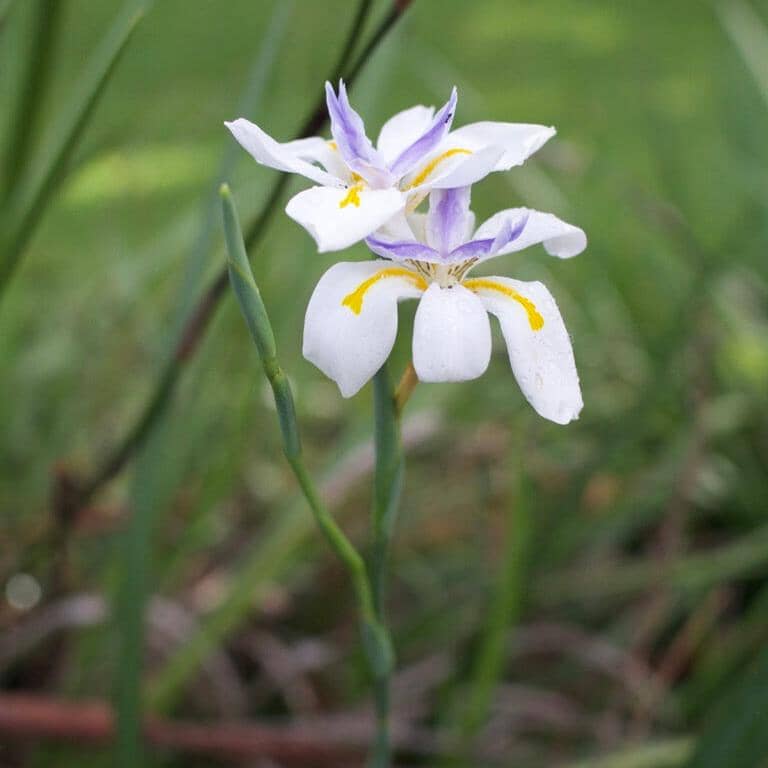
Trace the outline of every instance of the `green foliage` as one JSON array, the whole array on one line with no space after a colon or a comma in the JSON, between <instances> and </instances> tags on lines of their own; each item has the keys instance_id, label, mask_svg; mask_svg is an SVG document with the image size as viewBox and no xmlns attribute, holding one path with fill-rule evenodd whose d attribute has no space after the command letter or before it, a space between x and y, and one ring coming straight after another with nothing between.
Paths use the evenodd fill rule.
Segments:
<instances>
[{"instance_id":1,"label":"green foliage","mask_svg":"<svg viewBox=\"0 0 768 768\"><path fill-rule=\"evenodd\" d=\"M334 261L368 258L364 245L340 255L317 254L305 233L281 213L288 195L303 187L254 164L221 125L242 113L286 141L310 114L326 75L336 69L358 6L337 0L326 3L158 3L133 27L134 2L68 0L50 32L34 26L33 4L0 2L0 147L11 147L35 34L54 37L30 136L17 172L4 160L2 179L19 176L12 199L0 212L5 282L0 318L0 584L19 572L32 574L44 590L39 604L25 612L4 602L0 615L0 678L4 692L20 689L72 698L105 698L117 687L125 765L135 763L140 705L182 719L304 722L331 712L357 715L370 704L365 652L342 568L317 533L281 448L296 457L295 419L302 424L303 462L323 470L318 492L299 464L298 476L322 516L328 503L352 547L375 556L367 573L353 557L358 585L372 580L371 617L385 608L399 664L391 695L401 764L433 766L447 743L454 765L603 768L760 767L766 749L758 722L767 704L764 648L768 637L768 451L768 205L765 83L768 6L756 0L703 3L505 2L431 4L417 0L374 55L350 93L374 136L385 117L414 103L441 104L454 82L459 88L458 125L484 119L553 123L559 135L525 166L491 177L473 192L478 219L515 204L549 210L584 227L591 245L577 260L555 262L539 248L489 264L493 273L545 281L560 305L573 342L586 404L581 421L565 428L540 421L520 396L498 337L489 371L477 382L418 386L398 426L390 390L409 360L413 306L402 305L398 342L386 371L348 402L300 355L304 307L318 278ZM233 277L260 349L256 350L230 291L181 374L169 366L182 324L224 263L219 184L229 178L248 234L260 239L247 272L241 251ZM64 622L24 651L5 652L11 631L59 614L66 598L84 593L115 597L115 623L88 627ZM58 482L90 479L125 437L133 460L72 519L55 517L49 499ZM110 759L96 749L39 745L23 752L29 766L105 765ZM171 633L143 610L157 596L190 619ZM391 6L379 0L355 37L352 61ZM368 632L367 658L389 672L390 638ZM280 351L277 406L261 369L276 348ZM196 757L167 753L168 765L203 766ZM376 585L388 562L391 581L385 597ZM225 686L242 689L240 698L217 694ZM382 470L371 478L375 450Z\"/></svg>"}]
</instances>

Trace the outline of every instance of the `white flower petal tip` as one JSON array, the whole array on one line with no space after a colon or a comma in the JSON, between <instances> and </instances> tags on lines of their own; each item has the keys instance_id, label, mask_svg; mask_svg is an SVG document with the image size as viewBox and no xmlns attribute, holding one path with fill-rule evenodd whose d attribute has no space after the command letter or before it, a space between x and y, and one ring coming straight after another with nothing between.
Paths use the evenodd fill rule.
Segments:
<instances>
[{"instance_id":1,"label":"white flower petal tip","mask_svg":"<svg viewBox=\"0 0 768 768\"><path fill-rule=\"evenodd\" d=\"M503 277L490 277L467 281L467 285L475 290L486 309L497 316L506 343L512 370L525 397L539 414L550 421L564 425L578 418L583 406L582 396L570 339L555 300L545 286L538 282L523 282Z\"/></svg>"},{"instance_id":2,"label":"white flower petal tip","mask_svg":"<svg viewBox=\"0 0 768 768\"><path fill-rule=\"evenodd\" d=\"M322 275L313 293L306 312L303 341L303 356L338 384L342 396L347 398L355 395L377 371L389 356L397 334L397 302L407 298L417 298L425 287L422 279L414 272L385 261L339 262Z\"/></svg>"},{"instance_id":3,"label":"white flower petal tip","mask_svg":"<svg viewBox=\"0 0 768 768\"><path fill-rule=\"evenodd\" d=\"M406 196L397 189L373 190L356 185L347 189L314 187L297 194L287 204L286 213L305 228L316 242L319 252L337 251L346 248L363 239L382 226L405 207Z\"/></svg>"},{"instance_id":4,"label":"white flower petal tip","mask_svg":"<svg viewBox=\"0 0 768 768\"><path fill-rule=\"evenodd\" d=\"M284 143L277 142L255 124L243 118L224 123L241 146L260 164L278 170L302 175L320 184L339 187L342 183L339 179L303 158L308 157L312 160L319 159L314 152L309 151L309 147L322 147L326 144L322 139L313 138Z\"/></svg>"},{"instance_id":5,"label":"white flower petal tip","mask_svg":"<svg viewBox=\"0 0 768 768\"><path fill-rule=\"evenodd\" d=\"M449 136L450 146L461 146L476 151L483 147L494 146L501 147L502 151L493 171L503 171L522 164L556 134L556 129L551 126L533 124L484 121L466 125L452 132Z\"/></svg>"},{"instance_id":6,"label":"white flower petal tip","mask_svg":"<svg viewBox=\"0 0 768 768\"><path fill-rule=\"evenodd\" d=\"M480 226L473 237L479 240L495 238L508 221L519 221L525 216L525 226L519 236L492 255L501 255L522 250L533 245L541 243L549 254L561 258L570 258L582 252L587 247L587 236L583 230L560 219L552 214L524 208L516 208L502 211L494 215Z\"/></svg>"},{"instance_id":7,"label":"white flower petal tip","mask_svg":"<svg viewBox=\"0 0 768 768\"><path fill-rule=\"evenodd\" d=\"M457 188L471 185L481 180L497 169L498 164L503 156L505 151L503 147L497 146L487 146L470 153L464 151L451 157L447 161L441 162L437 171L426 176L423 183L425 187L434 189ZM446 157L451 150L447 150L442 156Z\"/></svg>"},{"instance_id":8,"label":"white flower petal tip","mask_svg":"<svg viewBox=\"0 0 768 768\"><path fill-rule=\"evenodd\" d=\"M415 319L413 343L413 362L418 378L425 382L456 382L474 379L482 375L488 367L491 351L491 341L490 326L486 312L477 296L460 285L444 289L433 282L425 292L419 304Z\"/></svg>"}]
</instances>

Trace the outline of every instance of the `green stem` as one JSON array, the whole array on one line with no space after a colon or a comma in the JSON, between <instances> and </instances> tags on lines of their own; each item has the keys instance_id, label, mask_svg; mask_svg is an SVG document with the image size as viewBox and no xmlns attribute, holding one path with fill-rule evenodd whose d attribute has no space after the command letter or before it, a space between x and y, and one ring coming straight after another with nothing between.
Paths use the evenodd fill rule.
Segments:
<instances>
[{"instance_id":1,"label":"green stem","mask_svg":"<svg viewBox=\"0 0 768 768\"><path fill-rule=\"evenodd\" d=\"M251 271L235 207L228 187L223 184L221 191L225 236L228 253L228 270L230 281L257 349L267 378L272 389L282 435L284 452L317 524L329 544L348 572L358 605L364 650L376 688L376 698L380 705L378 718L380 735L374 753L387 762L373 762L376 768L388 766L388 742L386 723L388 708L388 693L386 689L393 664L391 645L379 613L364 560L325 507L305 466L290 384L279 363L274 336L267 312Z\"/></svg>"},{"instance_id":2,"label":"green stem","mask_svg":"<svg viewBox=\"0 0 768 768\"><path fill-rule=\"evenodd\" d=\"M376 625L373 597L363 559L324 506L304 463L298 426L291 388L277 358L277 349L270 321L250 268L236 210L228 186L222 184L221 191L225 236L228 253L228 272L230 281L259 354L265 374L272 389L282 435L284 452L320 530L349 573L363 620Z\"/></svg>"},{"instance_id":3,"label":"green stem","mask_svg":"<svg viewBox=\"0 0 768 768\"><path fill-rule=\"evenodd\" d=\"M61 0L37 0L35 11L35 37L29 48L29 56L27 76L24 85L20 90L18 103L9 133L5 159L5 175L3 193L3 198L7 201L15 190L23 170L27 166L31 142L36 133L40 116L40 109L46 93L52 67L54 44L62 5Z\"/></svg>"},{"instance_id":4,"label":"green stem","mask_svg":"<svg viewBox=\"0 0 768 768\"><path fill-rule=\"evenodd\" d=\"M374 377L374 431L375 461L372 521L373 537L370 575L373 591L376 616L381 626L387 627L384 607L390 547L400 499L403 475L403 460L398 419L398 411L386 363ZM373 768L387 768L391 763L391 751L389 730L391 669L387 674L374 679L374 699L376 710L377 730L369 765Z\"/></svg>"}]
</instances>

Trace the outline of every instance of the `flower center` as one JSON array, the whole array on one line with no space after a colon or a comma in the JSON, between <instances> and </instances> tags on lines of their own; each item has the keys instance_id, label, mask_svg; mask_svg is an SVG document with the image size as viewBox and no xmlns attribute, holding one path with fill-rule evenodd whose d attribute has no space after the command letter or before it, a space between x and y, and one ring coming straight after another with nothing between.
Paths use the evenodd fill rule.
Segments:
<instances>
[{"instance_id":1,"label":"flower center","mask_svg":"<svg viewBox=\"0 0 768 768\"><path fill-rule=\"evenodd\" d=\"M412 260L408 260L408 264L417 272L429 283L436 283L442 288L448 288L461 283L463 279L469 270L475 263L477 259L468 260L451 264L441 264L437 263Z\"/></svg>"}]
</instances>

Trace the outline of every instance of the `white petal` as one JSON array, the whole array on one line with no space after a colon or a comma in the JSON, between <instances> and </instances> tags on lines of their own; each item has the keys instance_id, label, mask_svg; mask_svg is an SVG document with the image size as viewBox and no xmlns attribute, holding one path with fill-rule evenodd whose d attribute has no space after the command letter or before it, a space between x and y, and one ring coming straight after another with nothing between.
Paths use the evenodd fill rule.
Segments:
<instances>
[{"instance_id":1,"label":"white petal","mask_svg":"<svg viewBox=\"0 0 768 768\"><path fill-rule=\"evenodd\" d=\"M467 285L476 291L486 309L498 317L507 346L511 366L523 394L540 415L559 424L566 424L577 418L583 406L581 392L570 339L555 301L545 286L539 282L522 282L503 277L490 277L467 281ZM503 292L504 288L510 289L534 305L528 309L537 314L544 324L535 331L536 315L532 317L521 303ZM502 290L490 288L493 284L501 286Z\"/></svg>"},{"instance_id":2,"label":"white petal","mask_svg":"<svg viewBox=\"0 0 768 768\"><path fill-rule=\"evenodd\" d=\"M322 165L325 170L338 179L348 183L352 178L351 171L344 161L334 142L318 137L294 140L280 145L285 149L302 159Z\"/></svg>"},{"instance_id":3,"label":"white petal","mask_svg":"<svg viewBox=\"0 0 768 768\"><path fill-rule=\"evenodd\" d=\"M587 244L587 237L582 229L561 220L554 215L525 208L515 208L501 211L486 221L479 227L474 236L476 240L495 238L505 222L511 219L516 221L527 215L527 220L524 228L520 235L493 255L500 255L521 250L535 244L542 243L549 254L562 258L569 258L582 252Z\"/></svg>"},{"instance_id":4,"label":"white petal","mask_svg":"<svg viewBox=\"0 0 768 768\"><path fill-rule=\"evenodd\" d=\"M433 282L424 294L416 311L413 342L413 364L419 379L426 382L463 381L477 378L483 374L489 363L491 351L491 338L489 321L486 312L477 296L460 285L443 289Z\"/></svg>"},{"instance_id":5,"label":"white petal","mask_svg":"<svg viewBox=\"0 0 768 768\"><path fill-rule=\"evenodd\" d=\"M377 149L387 163L391 163L406 148L419 138L429 127L434 114L434 108L418 105L398 113L384 123L379 134L377 142Z\"/></svg>"},{"instance_id":6,"label":"white petal","mask_svg":"<svg viewBox=\"0 0 768 768\"><path fill-rule=\"evenodd\" d=\"M424 281L413 272L385 261L363 262L341 262L330 268L320 279L309 302L305 319L303 345L303 356L337 383L344 398L352 396L374 375L390 354L397 332L397 301L407 298L417 298L422 291L416 286ZM357 313L343 301L361 287ZM364 283L370 281L366 290Z\"/></svg>"},{"instance_id":7,"label":"white petal","mask_svg":"<svg viewBox=\"0 0 768 768\"><path fill-rule=\"evenodd\" d=\"M443 149L425 162L411 177L410 184L420 180L419 185L414 185L414 190L450 188L472 185L494 171L497 164L504 151L502 147L491 146L469 153L463 153L447 156L448 150ZM437 164L431 172L424 176L424 170L437 160Z\"/></svg>"},{"instance_id":8,"label":"white petal","mask_svg":"<svg viewBox=\"0 0 768 768\"><path fill-rule=\"evenodd\" d=\"M306 228L315 240L320 252L340 250L350 246L371 234L404 208L406 196L395 189L374 190L363 188L357 191L358 204L348 201L350 190L324 187L314 187L297 194L287 204L286 211L289 216Z\"/></svg>"},{"instance_id":9,"label":"white petal","mask_svg":"<svg viewBox=\"0 0 768 768\"><path fill-rule=\"evenodd\" d=\"M224 122L235 138L259 163L278 170L300 174L320 184L330 186L340 186L343 181L301 158L318 151L318 142L326 143L322 139L316 138L281 144L270 137L256 125L245 119L240 118L232 122Z\"/></svg>"},{"instance_id":10,"label":"white petal","mask_svg":"<svg viewBox=\"0 0 768 768\"><path fill-rule=\"evenodd\" d=\"M412 227L411 214L407 215L404 209L396 214L381 227L377 230L375 234L389 240L399 240L403 241L408 240L417 240L422 241Z\"/></svg>"},{"instance_id":11,"label":"white petal","mask_svg":"<svg viewBox=\"0 0 768 768\"><path fill-rule=\"evenodd\" d=\"M495 171L507 170L514 166L520 165L557 132L553 127L531 124L521 124L485 121L466 125L450 133L446 140L445 147L462 147L475 151L490 146L498 146L504 149L494 168Z\"/></svg>"}]
</instances>

